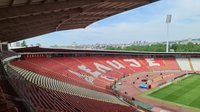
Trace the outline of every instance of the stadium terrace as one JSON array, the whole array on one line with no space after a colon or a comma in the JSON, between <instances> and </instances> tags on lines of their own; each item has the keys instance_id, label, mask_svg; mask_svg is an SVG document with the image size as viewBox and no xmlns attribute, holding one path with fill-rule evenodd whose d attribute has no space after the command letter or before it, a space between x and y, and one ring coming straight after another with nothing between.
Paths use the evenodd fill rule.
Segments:
<instances>
[{"instance_id":1,"label":"stadium terrace","mask_svg":"<svg viewBox=\"0 0 200 112\"><path fill-rule=\"evenodd\" d=\"M0 66L0 111L3 112L171 112L183 112L200 111L200 58L200 53L182 53L172 52L168 53L144 52L136 52L104 50L83 50L61 49L56 49L36 47L29 47L13 49L8 48L9 43L57 31L68 30L80 28L84 28L95 22L122 12L149 4L158 0L0 0L0 57L1 61Z\"/></svg>"},{"instance_id":2,"label":"stadium terrace","mask_svg":"<svg viewBox=\"0 0 200 112\"><path fill-rule=\"evenodd\" d=\"M94 65L97 71L93 71L85 65L81 65L76 67L83 71L88 73L92 76L94 77L89 77L82 75L81 74L74 71L68 69L69 72L73 73L73 74L78 76L81 77L81 76L84 77L85 80L91 83L93 82L94 78L98 78L100 75L100 77L106 79L104 80L114 81L114 78L110 77L102 76L102 73L105 74L108 72L112 72L113 70L113 68L116 69L126 69L126 67L122 64L115 60L111 60L113 61L106 61L106 63L102 64L95 62L93 63L93 67ZM143 67L141 66L145 66L140 64L142 63L140 63L135 59L124 59L122 60L126 63L130 63L129 66L130 68L131 66L134 70L134 67L139 68L139 69ZM145 58L146 63L147 62L149 67L158 66L160 66L160 64L155 62L153 58ZM124 74L126 75L125 72ZM110 67L114 67L112 68Z\"/></svg>"}]
</instances>

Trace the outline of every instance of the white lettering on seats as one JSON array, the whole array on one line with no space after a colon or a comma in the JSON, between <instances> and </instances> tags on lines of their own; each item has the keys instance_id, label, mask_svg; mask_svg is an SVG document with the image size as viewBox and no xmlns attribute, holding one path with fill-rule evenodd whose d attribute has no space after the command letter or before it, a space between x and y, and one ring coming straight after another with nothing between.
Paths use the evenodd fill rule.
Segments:
<instances>
[{"instance_id":1,"label":"white lettering on seats","mask_svg":"<svg viewBox=\"0 0 200 112\"><path fill-rule=\"evenodd\" d=\"M111 60L113 61L106 61L106 63L110 64L112 66L117 69L125 68L125 66L115 60Z\"/></svg>"},{"instance_id":2,"label":"white lettering on seats","mask_svg":"<svg viewBox=\"0 0 200 112\"><path fill-rule=\"evenodd\" d=\"M93 83L94 79L93 77L81 74L71 70L68 70L69 72L76 75L77 76L81 78L82 76L84 79L84 80L90 83Z\"/></svg>"},{"instance_id":3,"label":"white lettering on seats","mask_svg":"<svg viewBox=\"0 0 200 112\"><path fill-rule=\"evenodd\" d=\"M101 78L105 79L109 81L114 81L114 78L105 76L106 75L101 75Z\"/></svg>"},{"instance_id":4,"label":"white lettering on seats","mask_svg":"<svg viewBox=\"0 0 200 112\"><path fill-rule=\"evenodd\" d=\"M88 68L84 65L80 65L82 66L78 66L78 68L88 73L97 78L100 74L101 76L101 73L97 71L92 72L91 69Z\"/></svg>"},{"instance_id":5,"label":"white lettering on seats","mask_svg":"<svg viewBox=\"0 0 200 112\"><path fill-rule=\"evenodd\" d=\"M155 58L145 58L145 59L151 68L151 66L160 66L160 64L155 62L154 59Z\"/></svg>"},{"instance_id":6,"label":"white lettering on seats","mask_svg":"<svg viewBox=\"0 0 200 112\"><path fill-rule=\"evenodd\" d=\"M130 66L133 67L141 67L141 65L137 60L133 59L124 59L125 62L131 62Z\"/></svg>"},{"instance_id":7,"label":"white lettering on seats","mask_svg":"<svg viewBox=\"0 0 200 112\"><path fill-rule=\"evenodd\" d=\"M94 64L97 69L98 70L104 73L106 73L106 71L112 71L113 69L105 66L101 64L94 62Z\"/></svg>"}]
</instances>

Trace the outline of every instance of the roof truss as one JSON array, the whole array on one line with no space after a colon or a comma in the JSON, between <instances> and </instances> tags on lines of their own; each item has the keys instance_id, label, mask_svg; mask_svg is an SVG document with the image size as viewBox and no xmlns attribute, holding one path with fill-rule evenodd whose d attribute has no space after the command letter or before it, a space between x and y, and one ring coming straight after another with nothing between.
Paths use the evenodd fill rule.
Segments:
<instances>
[{"instance_id":1,"label":"roof truss","mask_svg":"<svg viewBox=\"0 0 200 112\"><path fill-rule=\"evenodd\" d=\"M24 39L43 34L56 31L74 29L79 28L83 28L94 22L121 12L141 6L152 2L152 0L1 0L0 3L0 41L4 42L5 41L12 42L18 40Z\"/></svg>"}]
</instances>

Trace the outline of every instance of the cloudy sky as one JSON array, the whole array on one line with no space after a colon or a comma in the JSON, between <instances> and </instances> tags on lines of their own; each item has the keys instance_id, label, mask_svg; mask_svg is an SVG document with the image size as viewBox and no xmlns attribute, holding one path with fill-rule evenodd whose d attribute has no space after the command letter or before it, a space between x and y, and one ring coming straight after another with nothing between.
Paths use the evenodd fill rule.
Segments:
<instances>
[{"instance_id":1,"label":"cloudy sky","mask_svg":"<svg viewBox=\"0 0 200 112\"><path fill-rule=\"evenodd\" d=\"M160 41L166 41L166 28L165 19L167 14L172 14L172 22L169 27L170 27L169 36L169 40L177 40L191 38L200 38L200 0L161 0L151 4L116 15L97 22L90 25L84 29L80 29L65 31L61 31L39 36L26 40L29 45L32 44L41 43L43 47L47 47L51 45L69 45L75 42L78 44L86 44L105 43L109 44L110 43L129 43L135 41L147 41L151 42Z\"/></svg>"}]
</instances>

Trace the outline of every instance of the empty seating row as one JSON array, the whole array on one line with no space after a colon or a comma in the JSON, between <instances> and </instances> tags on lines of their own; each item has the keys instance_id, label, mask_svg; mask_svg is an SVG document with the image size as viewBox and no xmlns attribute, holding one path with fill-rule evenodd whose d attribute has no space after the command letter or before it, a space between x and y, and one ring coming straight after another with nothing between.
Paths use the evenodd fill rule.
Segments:
<instances>
[{"instance_id":1,"label":"empty seating row","mask_svg":"<svg viewBox=\"0 0 200 112\"><path fill-rule=\"evenodd\" d=\"M199 65L200 61L200 58L191 58L191 63L193 67L194 71L198 71L199 73L200 69L200 63Z\"/></svg>"},{"instance_id":2,"label":"empty seating row","mask_svg":"<svg viewBox=\"0 0 200 112\"><path fill-rule=\"evenodd\" d=\"M119 78L125 76L123 75L128 75L139 72L157 71L164 70L180 70L179 66L177 63L175 58L146 58L142 57L124 56L118 56L114 57L108 56L95 56L97 57L91 56L83 56L81 57L53 57L55 58L39 57L34 58L32 57L28 57L23 60L20 60L11 62L11 64L15 65L20 67L48 77L50 77L54 79L64 81L75 85L80 86L91 89L91 88L98 91L105 92L106 92L105 88L111 84L116 80Z\"/></svg>"},{"instance_id":3,"label":"empty seating row","mask_svg":"<svg viewBox=\"0 0 200 112\"><path fill-rule=\"evenodd\" d=\"M8 57L10 57L16 55L16 53L12 51L3 51L1 52L0 53L0 59L2 60Z\"/></svg>"},{"instance_id":4,"label":"empty seating row","mask_svg":"<svg viewBox=\"0 0 200 112\"><path fill-rule=\"evenodd\" d=\"M52 68L56 66L56 65L60 67L60 66L55 63L55 66L50 66L46 65L49 67L40 66L39 64L36 64L36 62L40 63L37 61L36 61L33 63L32 63L28 61L14 61L16 62L11 62L12 64L17 66L34 72L54 79L59 80L75 85L83 87L90 89L95 90L102 92L109 93L105 88L105 83L104 86L96 85L94 85L90 83L86 83L83 78L80 78L76 76L74 75L73 76L75 76L76 77L72 77L72 74L71 76L70 73L68 74L63 74L63 71L55 70L53 72ZM64 67L63 69L66 71ZM46 66L45 63L44 65ZM41 60L40 62L42 62ZM62 66L61 67L62 69Z\"/></svg>"},{"instance_id":5,"label":"empty seating row","mask_svg":"<svg viewBox=\"0 0 200 112\"><path fill-rule=\"evenodd\" d=\"M82 97L55 90L42 87L43 86L38 86L23 79L23 77L19 77L15 78L12 78L12 84L13 82L21 93L24 98L25 98L26 102L30 103L35 110L35 111L40 112L132 112L136 111L135 109L127 105L123 105L106 102ZM11 76L14 77L16 76Z\"/></svg>"},{"instance_id":6,"label":"empty seating row","mask_svg":"<svg viewBox=\"0 0 200 112\"><path fill-rule=\"evenodd\" d=\"M65 93L71 94L74 95L91 99L107 102L123 105L127 105L125 103L120 100L116 97L112 95L103 93L80 87L69 84L65 82L56 80L42 75L37 74L27 70L25 70L21 68L11 65L8 66L8 71L12 71L12 69L16 71L19 74L16 76L19 80L22 76L23 79L25 79L30 82L37 85L37 86L41 87L58 91Z\"/></svg>"},{"instance_id":7,"label":"empty seating row","mask_svg":"<svg viewBox=\"0 0 200 112\"><path fill-rule=\"evenodd\" d=\"M181 69L181 70L186 71L191 71L192 70L190 65L189 60L188 58L176 58L176 60Z\"/></svg>"}]
</instances>

